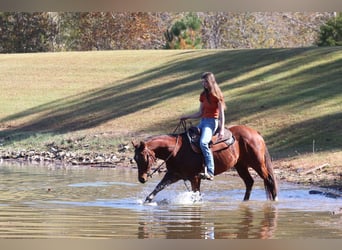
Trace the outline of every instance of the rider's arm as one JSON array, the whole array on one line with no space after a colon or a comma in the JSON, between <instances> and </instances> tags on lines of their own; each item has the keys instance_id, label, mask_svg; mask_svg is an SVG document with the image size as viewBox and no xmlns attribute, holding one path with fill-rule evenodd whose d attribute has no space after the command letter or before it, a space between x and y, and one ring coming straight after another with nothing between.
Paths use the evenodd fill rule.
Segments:
<instances>
[{"instance_id":1,"label":"rider's arm","mask_svg":"<svg viewBox=\"0 0 342 250\"><path fill-rule=\"evenodd\" d=\"M180 120L192 119L201 118L203 113L203 104L204 103L200 102L200 106L198 111L192 114L183 116L180 117Z\"/></svg>"}]
</instances>

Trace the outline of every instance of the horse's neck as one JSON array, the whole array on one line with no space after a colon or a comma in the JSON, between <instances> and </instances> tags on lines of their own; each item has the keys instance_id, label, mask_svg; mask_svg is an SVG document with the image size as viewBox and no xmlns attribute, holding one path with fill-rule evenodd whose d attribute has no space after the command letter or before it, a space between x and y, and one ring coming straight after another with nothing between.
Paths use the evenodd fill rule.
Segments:
<instances>
[{"instance_id":1,"label":"horse's neck","mask_svg":"<svg viewBox=\"0 0 342 250\"><path fill-rule=\"evenodd\" d=\"M163 136L161 136L153 138L147 143L150 150L154 151L155 154L157 158L165 160L173 151L176 144L176 137L165 135Z\"/></svg>"}]
</instances>

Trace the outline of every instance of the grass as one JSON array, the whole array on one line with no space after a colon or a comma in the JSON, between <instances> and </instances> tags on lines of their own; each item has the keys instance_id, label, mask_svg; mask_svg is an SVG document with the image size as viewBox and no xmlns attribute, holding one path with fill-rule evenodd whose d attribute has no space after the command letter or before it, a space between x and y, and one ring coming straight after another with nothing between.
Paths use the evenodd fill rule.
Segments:
<instances>
[{"instance_id":1,"label":"grass","mask_svg":"<svg viewBox=\"0 0 342 250\"><path fill-rule=\"evenodd\" d=\"M224 93L227 105L226 124L246 124L259 130L265 138L271 154L275 158L280 159L313 152L317 153L342 152L342 49L338 47L324 48L269 49L249 50L179 50L119 51L19 54L0 54L0 140L1 148L41 148L52 141L62 141L70 137L85 137L92 149L110 151L115 143L128 142L132 139L141 139L148 135L170 133L178 123L178 117L198 109L198 96L201 90L199 77L203 71L213 71Z\"/></svg>"}]
</instances>

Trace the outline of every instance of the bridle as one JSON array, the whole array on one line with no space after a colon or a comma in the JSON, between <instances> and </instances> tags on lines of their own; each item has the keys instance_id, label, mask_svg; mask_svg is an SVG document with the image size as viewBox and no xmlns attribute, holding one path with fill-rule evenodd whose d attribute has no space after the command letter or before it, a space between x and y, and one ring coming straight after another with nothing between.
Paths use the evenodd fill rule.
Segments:
<instances>
[{"instance_id":1,"label":"bridle","mask_svg":"<svg viewBox=\"0 0 342 250\"><path fill-rule=\"evenodd\" d=\"M152 173L147 173L147 176L151 178L152 178L153 174L158 171L159 171L162 166L169 160L174 153L178 145L179 139L179 135L177 135L176 142L175 146L174 146L173 150L168 156L162 163L158 165L158 167L154 169ZM156 163L157 158L152 154L150 149L147 148L145 150L147 149L147 152L148 156L152 158L153 160L153 162L152 165L155 161Z\"/></svg>"},{"instance_id":2,"label":"bridle","mask_svg":"<svg viewBox=\"0 0 342 250\"><path fill-rule=\"evenodd\" d=\"M155 172L159 171L162 166L169 160L174 153L178 145L179 139L180 134L177 134L176 144L175 145L173 150L164 161L155 168L151 173L147 173L147 176L151 178ZM182 127L186 133L187 128L185 120L180 120L180 121L174 130L172 134L175 134L176 131ZM149 161L151 157L152 161L152 166L157 160L157 159L154 154L154 153L150 152L152 151L146 147L145 149L148 157L148 161ZM147 163L150 164L150 162Z\"/></svg>"}]
</instances>

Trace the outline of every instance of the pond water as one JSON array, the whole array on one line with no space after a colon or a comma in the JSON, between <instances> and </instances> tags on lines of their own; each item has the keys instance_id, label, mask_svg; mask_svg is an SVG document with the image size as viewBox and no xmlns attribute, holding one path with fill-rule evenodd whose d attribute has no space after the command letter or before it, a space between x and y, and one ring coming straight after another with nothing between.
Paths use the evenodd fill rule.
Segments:
<instances>
[{"instance_id":1,"label":"pond water","mask_svg":"<svg viewBox=\"0 0 342 250\"><path fill-rule=\"evenodd\" d=\"M192 193L187 191L185 183L181 181L160 192L155 198L155 202L145 206L142 202L163 176L157 174L145 184L138 183L136 169L126 169L78 167L44 166L2 163L0 167L0 238L40 238L69 238L152 239L265 239L270 238L274 239L333 238L338 239L342 238L342 215L332 213L342 208L342 199L334 199L319 195L309 195L310 188L286 183L280 183L279 202L267 202L261 181L258 177L249 202L242 202L244 187L241 178L223 174L219 176L212 182L206 181L202 182L202 198L194 203Z\"/></svg>"}]
</instances>

